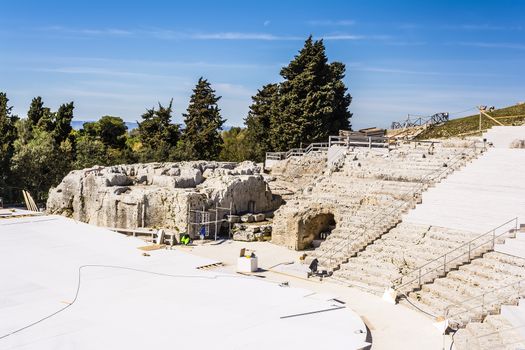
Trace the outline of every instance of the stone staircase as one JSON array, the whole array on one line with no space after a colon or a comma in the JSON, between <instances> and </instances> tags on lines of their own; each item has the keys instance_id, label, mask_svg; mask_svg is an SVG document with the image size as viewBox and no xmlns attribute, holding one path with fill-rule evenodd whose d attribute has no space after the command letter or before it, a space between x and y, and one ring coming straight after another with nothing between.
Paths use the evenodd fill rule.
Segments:
<instances>
[{"instance_id":1,"label":"stone staircase","mask_svg":"<svg viewBox=\"0 0 525 350\"><path fill-rule=\"evenodd\" d=\"M445 316L453 327L463 327L472 321L481 321L486 315L500 313L501 305L516 303L519 296L525 296L525 259L519 258L496 252L489 252L478 258L472 260L471 262L447 273L445 277L437 278L432 283L423 285L421 290L412 292L408 294L409 301L420 309L424 310L430 314L437 316Z\"/></svg>"},{"instance_id":2,"label":"stone staircase","mask_svg":"<svg viewBox=\"0 0 525 350\"><path fill-rule=\"evenodd\" d=\"M515 239L508 239L502 244L496 244L495 251L499 252L518 257L525 258L525 226L523 223L520 227L520 232L517 232Z\"/></svg>"},{"instance_id":3,"label":"stone staircase","mask_svg":"<svg viewBox=\"0 0 525 350\"><path fill-rule=\"evenodd\" d=\"M525 340L515 327L502 315L488 315L483 322L471 322L463 329L459 329L454 336L454 349L459 350L516 350L525 348Z\"/></svg>"},{"instance_id":4,"label":"stone staircase","mask_svg":"<svg viewBox=\"0 0 525 350\"><path fill-rule=\"evenodd\" d=\"M363 287L378 294L384 293L385 288L392 286L392 282L420 266L427 263L475 238L478 234L471 232L426 225L421 225L403 222L383 235L346 263L342 264L340 269L334 273L334 277L345 283Z\"/></svg>"}]
</instances>

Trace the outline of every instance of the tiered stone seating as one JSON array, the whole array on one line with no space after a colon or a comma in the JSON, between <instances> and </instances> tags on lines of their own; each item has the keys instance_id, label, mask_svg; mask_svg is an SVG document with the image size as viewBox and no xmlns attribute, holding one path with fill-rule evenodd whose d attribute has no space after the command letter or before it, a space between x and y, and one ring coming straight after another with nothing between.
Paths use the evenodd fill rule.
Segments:
<instances>
[{"instance_id":1,"label":"tiered stone seating","mask_svg":"<svg viewBox=\"0 0 525 350\"><path fill-rule=\"evenodd\" d=\"M412 303L416 303L423 309L435 315L447 315L452 323L462 327L472 320L479 320L483 314L498 312L502 304L516 302L517 298L525 293L525 282L520 285L514 284L525 279L525 259L519 258L496 252L488 252L483 257L475 259L469 264L461 266L455 271L451 271L444 277L435 279L433 283L424 285L420 291L410 293L409 298ZM485 297L481 297L485 293Z\"/></svg>"},{"instance_id":2,"label":"tiered stone seating","mask_svg":"<svg viewBox=\"0 0 525 350\"><path fill-rule=\"evenodd\" d=\"M511 324L502 315L488 315L483 322L471 322L463 329L459 329L454 336L454 348L458 350L495 350L493 349L510 350L521 349L525 348L525 341L516 328Z\"/></svg>"},{"instance_id":3,"label":"tiered stone seating","mask_svg":"<svg viewBox=\"0 0 525 350\"><path fill-rule=\"evenodd\" d=\"M468 161L477 156L478 152L461 144L436 145L409 143L390 151L358 148L348 150L344 162L337 172L328 171L290 200L275 213L273 237L278 241L279 235L292 234L288 231L293 225L281 224L291 216L300 216L307 208L325 206L333 208L337 224L336 228L320 246L309 254L307 261L314 258L318 259L322 268L336 270L342 262L346 261L400 222L401 215L418 203L422 192L445 177L451 172L465 165Z\"/></svg>"},{"instance_id":4,"label":"tiered stone seating","mask_svg":"<svg viewBox=\"0 0 525 350\"><path fill-rule=\"evenodd\" d=\"M401 223L370 245L362 252L341 266L340 270L334 273L335 277L347 283L365 287L379 293L383 292L386 287L392 286L392 282L407 273L420 266L437 258L477 236L475 233L425 225L420 225L408 223Z\"/></svg>"}]
</instances>

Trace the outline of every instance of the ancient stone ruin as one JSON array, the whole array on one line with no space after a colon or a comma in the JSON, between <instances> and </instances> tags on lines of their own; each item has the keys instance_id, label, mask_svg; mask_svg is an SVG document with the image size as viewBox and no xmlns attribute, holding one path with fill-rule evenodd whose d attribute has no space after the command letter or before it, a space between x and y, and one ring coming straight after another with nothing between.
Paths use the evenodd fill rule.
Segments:
<instances>
[{"instance_id":1,"label":"ancient stone ruin","mask_svg":"<svg viewBox=\"0 0 525 350\"><path fill-rule=\"evenodd\" d=\"M57 187L51 190L47 204L47 213L64 215L88 223L100 226L122 228L161 228L171 230L176 234L188 233L193 237L199 236L199 221L216 221L226 219L230 214L237 215L248 213L265 213L274 211L281 203L281 197L273 194L269 188L259 166L252 162L232 163L193 161L192 162L136 164L105 167L100 166L70 172ZM217 229L227 229L229 223L221 222ZM215 225L209 225L210 234L214 234ZM225 208L218 211L215 219L215 207ZM196 214L197 209L203 213ZM208 212L212 215L203 215Z\"/></svg>"}]
</instances>

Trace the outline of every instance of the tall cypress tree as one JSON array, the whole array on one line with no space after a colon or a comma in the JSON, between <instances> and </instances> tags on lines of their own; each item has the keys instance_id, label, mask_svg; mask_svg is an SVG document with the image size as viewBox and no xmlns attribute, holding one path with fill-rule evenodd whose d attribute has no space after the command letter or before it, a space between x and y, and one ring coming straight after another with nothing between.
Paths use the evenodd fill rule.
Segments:
<instances>
[{"instance_id":1,"label":"tall cypress tree","mask_svg":"<svg viewBox=\"0 0 525 350\"><path fill-rule=\"evenodd\" d=\"M278 84L267 84L260 89L255 96L252 97L252 104L245 120L245 124L247 129L247 139L248 143L251 147L251 157L257 161L263 161L266 152L271 150L270 136L270 132L272 117L278 113L277 107L278 97Z\"/></svg>"},{"instance_id":2,"label":"tall cypress tree","mask_svg":"<svg viewBox=\"0 0 525 350\"><path fill-rule=\"evenodd\" d=\"M61 105L58 110L55 114L54 126L53 135L58 145L62 142L69 138L72 128L71 124L73 117L74 105L73 101L69 103Z\"/></svg>"},{"instance_id":3,"label":"tall cypress tree","mask_svg":"<svg viewBox=\"0 0 525 350\"><path fill-rule=\"evenodd\" d=\"M0 92L0 196L6 198L7 200L11 200L8 195L12 192L6 187L13 183L12 182L10 176L10 166L14 151L14 142L16 139L16 132L15 123L18 119L18 117L12 114L12 107L8 106L9 99L7 97L6 93Z\"/></svg>"},{"instance_id":4,"label":"tall cypress tree","mask_svg":"<svg viewBox=\"0 0 525 350\"><path fill-rule=\"evenodd\" d=\"M33 98L28 111L27 116L32 126L36 126L46 113L46 108L44 108L44 105L41 97L39 96L34 98Z\"/></svg>"},{"instance_id":5,"label":"tall cypress tree","mask_svg":"<svg viewBox=\"0 0 525 350\"><path fill-rule=\"evenodd\" d=\"M221 150L223 143L220 132L225 121L222 119L218 103L221 97L216 95L209 82L205 79L201 77L198 81L191 97L187 112L183 115L186 127L183 131L181 139L183 148L185 149L188 158L195 158L206 160L213 160L217 159Z\"/></svg>"},{"instance_id":6,"label":"tall cypress tree","mask_svg":"<svg viewBox=\"0 0 525 350\"><path fill-rule=\"evenodd\" d=\"M351 114L348 110L351 100L343 81L345 70L344 64L337 62L329 64L325 52L325 47L322 40L314 41L310 35L299 53L280 73L284 80L280 85L279 92L279 100L277 104L277 111L272 117L270 137L272 146L275 150L285 150L306 143L318 141L325 141L330 134L337 134L339 129L349 129Z\"/></svg>"}]
</instances>

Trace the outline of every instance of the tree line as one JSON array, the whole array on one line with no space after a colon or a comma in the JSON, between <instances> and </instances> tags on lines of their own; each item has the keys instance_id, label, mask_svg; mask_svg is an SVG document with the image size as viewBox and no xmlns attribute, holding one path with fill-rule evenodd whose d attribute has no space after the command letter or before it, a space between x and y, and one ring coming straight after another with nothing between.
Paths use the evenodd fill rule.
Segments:
<instances>
[{"instance_id":1,"label":"tree line","mask_svg":"<svg viewBox=\"0 0 525 350\"><path fill-rule=\"evenodd\" d=\"M165 105L160 104L147 110L141 115L137 129L129 130L121 117L105 116L96 121L84 123L80 130L74 130L71 125L74 115L74 102L64 103L55 112L45 105L41 97L35 97L31 102L25 119L13 114L7 94L0 91L0 196L7 202L20 200L20 189L28 189L39 202L45 200L49 189L57 185L69 171L100 165L111 165L124 163L199 160L240 161L246 160L263 161L266 151L283 151L304 144L326 140L329 135L336 134L339 129L351 129L349 108L351 98L343 81L345 74L345 65L339 62L328 62L323 41L309 37L302 48L289 64L281 69L282 82L265 85L253 96L244 127L236 127L223 131L224 122L219 105L220 98L213 89L209 81L201 77L192 92L188 107L183 115L184 126L172 122L174 109L172 101Z\"/></svg>"}]
</instances>

